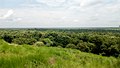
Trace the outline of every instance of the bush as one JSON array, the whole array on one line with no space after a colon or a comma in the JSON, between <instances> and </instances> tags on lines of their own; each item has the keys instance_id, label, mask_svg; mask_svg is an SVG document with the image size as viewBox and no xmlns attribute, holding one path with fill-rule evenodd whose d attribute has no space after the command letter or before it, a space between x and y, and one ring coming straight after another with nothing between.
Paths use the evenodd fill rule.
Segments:
<instances>
[{"instance_id":1,"label":"bush","mask_svg":"<svg viewBox=\"0 0 120 68\"><path fill-rule=\"evenodd\" d=\"M82 42L77 44L77 49L84 52L89 52L90 50L88 46L87 47L87 42Z\"/></svg>"},{"instance_id":2,"label":"bush","mask_svg":"<svg viewBox=\"0 0 120 68\"><path fill-rule=\"evenodd\" d=\"M36 39L32 38L15 38L15 40L14 38L12 42L20 45L22 44L26 44L33 45L36 41Z\"/></svg>"},{"instance_id":3,"label":"bush","mask_svg":"<svg viewBox=\"0 0 120 68\"><path fill-rule=\"evenodd\" d=\"M4 35L3 38L6 42L11 43L13 39L12 36L6 35Z\"/></svg>"},{"instance_id":4,"label":"bush","mask_svg":"<svg viewBox=\"0 0 120 68\"><path fill-rule=\"evenodd\" d=\"M37 46L41 47L39 46L43 46L46 45L42 42L37 42L33 45Z\"/></svg>"},{"instance_id":5,"label":"bush","mask_svg":"<svg viewBox=\"0 0 120 68\"><path fill-rule=\"evenodd\" d=\"M76 46L73 44L69 44L65 47L68 48L76 49Z\"/></svg>"},{"instance_id":6,"label":"bush","mask_svg":"<svg viewBox=\"0 0 120 68\"><path fill-rule=\"evenodd\" d=\"M48 38L46 38L42 40L44 44L48 46L52 46L53 44L53 42Z\"/></svg>"},{"instance_id":7,"label":"bush","mask_svg":"<svg viewBox=\"0 0 120 68\"><path fill-rule=\"evenodd\" d=\"M88 42L86 42L80 41L77 45L76 47L77 49L82 51L85 52L93 52L96 46L95 44Z\"/></svg>"}]
</instances>

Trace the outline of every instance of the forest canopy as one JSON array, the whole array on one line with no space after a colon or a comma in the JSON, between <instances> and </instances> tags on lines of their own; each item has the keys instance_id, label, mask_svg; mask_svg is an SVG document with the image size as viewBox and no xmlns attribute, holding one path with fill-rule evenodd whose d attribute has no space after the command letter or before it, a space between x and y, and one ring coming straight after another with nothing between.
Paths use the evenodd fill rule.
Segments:
<instances>
[{"instance_id":1,"label":"forest canopy","mask_svg":"<svg viewBox=\"0 0 120 68\"><path fill-rule=\"evenodd\" d=\"M120 56L120 30L114 29L115 30L111 29L13 29L15 30L11 29L1 29L0 32L0 38L5 40L6 42L11 43L12 43L20 45L24 44L40 46L57 47L70 48L80 50L80 51L92 53L105 56L112 56L116 57Z\"/></svg>"}]
</instances>

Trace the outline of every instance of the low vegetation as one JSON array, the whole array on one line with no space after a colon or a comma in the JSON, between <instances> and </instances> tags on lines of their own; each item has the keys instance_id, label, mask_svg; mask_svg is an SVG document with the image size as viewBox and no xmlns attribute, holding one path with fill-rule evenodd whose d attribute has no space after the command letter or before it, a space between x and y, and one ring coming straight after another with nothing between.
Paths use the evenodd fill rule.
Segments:
<instances>
[{"instance_id":1,"label":"low vegetation","mask_svg":"<svg viewBox=\"0 0 120 68\"><path fill-rule=\"evenodd\" d=\"M40 42L36 43L36 45L24 45L10 44L4 41L5 40L0 40L0 68L120 68L120 60L119 58L111 57L104 57L100 55L98 55L82 52L78 50L75 49L69 49L69 47L73 47L74 48L74 45L72 44L67 45L67 48L56 47L52 47L42 46L44 44Z\"/></svg>"}]
</instances>

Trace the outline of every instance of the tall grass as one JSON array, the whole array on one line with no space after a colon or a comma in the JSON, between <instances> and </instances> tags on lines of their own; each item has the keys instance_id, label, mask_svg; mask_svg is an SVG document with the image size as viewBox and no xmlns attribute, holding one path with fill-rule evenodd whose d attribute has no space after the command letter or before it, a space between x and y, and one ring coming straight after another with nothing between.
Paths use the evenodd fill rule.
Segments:
<instances>
[{"instance_id":1,"label":"tall grass","mask_svg":"<svg viewBox=\"0 0 120 68\"><path fill-rule=\"evenodd\" d=\"M60 48L54 47L43 47L45 46L39 47L35 46L23 45L17 45L17 46L13 44L14 45L10 45L2 40L0 40L0 68L120 68L120 60L116 58L112 57L105 57L98 55L91 54L78 51L79 50L67 49Z\"/></svg>"}]
</instances>

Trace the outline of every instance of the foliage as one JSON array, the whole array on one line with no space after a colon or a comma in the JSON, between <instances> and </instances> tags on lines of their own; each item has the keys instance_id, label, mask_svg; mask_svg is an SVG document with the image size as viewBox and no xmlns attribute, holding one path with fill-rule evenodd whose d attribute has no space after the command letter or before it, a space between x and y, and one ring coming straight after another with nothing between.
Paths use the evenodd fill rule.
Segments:
<instances>
[{"instance_id":1,"label":"foliage","mask_svg":"<svg viewBox=\"0 0 120 68\"><path fill-rule=\"evenodd\" d=\"M59 46L65 48L70 48L77 49L84 52L88 52L100 55L107 56L111 56L118 57L120 54L120 29L118 28L93 28L89 29L6 29L0 30L0 38L5 40L6 42L11 43L20 44L18 45L26 44L33 45L38 42L43 42L46 46L58 47ZM41 46L42 43L40 43Z\"/></svg>"},{"instance_id":2,"label":"foliage","mask_svg":"<svg viewBox=\"0 0 120 68\"><path fill-rule=\"evenodd\" d=\"M42 40L46 46L52 46L53 44L53 43L49 38L46 38L42 39Z\"/></svg>"},{"instance_id":3,"label":"foliage","mask_svg":"<svg viewBox=\"0 0 120 68\"><path fill-rule=\"evenodd\" d=\"M13 41L13 43L19 44L19 45L23 44L27 44L32 45L36 42L36 39L32 38L14 38Z\"/></svg>"},{"instance_id":4,"label":"foliage","mask_svg":"<svg viewBox=\"0 0 120 68\"><path fill-rule=\"evenodd\" d=\"M96 55L88 53L80 52L79 50L63 48L51 47L41 47L25 45L20 45L22 46L17 45L9 44L2 40L0 40L0 68L119 68L120 66L120 60L119 58L109 57L104 57L100 55Z\"/></svg>"},{"instance_id":5,"label":"foliage","mask_svg":"<svg viewBox=\"0 0 120 68\"><path fill-rule=\"evenodd\" d=\"M76 46L73 44L69 44L65 47L68 48L76 49Z\"/></svg>"},{"instance_id":6,"label":"foliage","mask_svg":"<svg viewBox=\"0 0 120 68\"><path fill-rule=\"evenodd\" d=\"M42 42L37 42L33 45L40 47L40 46L44 46L45 44Z\"/></svg>"}]
</instances>

